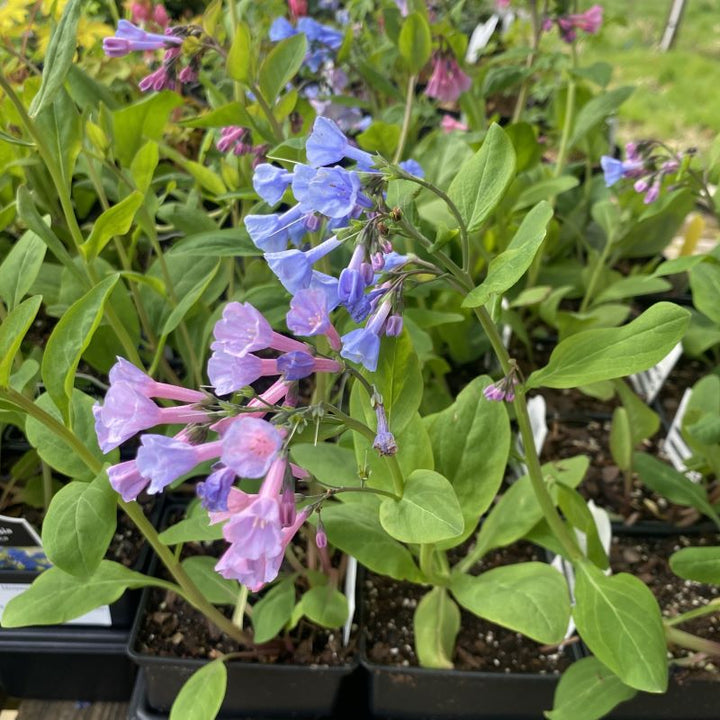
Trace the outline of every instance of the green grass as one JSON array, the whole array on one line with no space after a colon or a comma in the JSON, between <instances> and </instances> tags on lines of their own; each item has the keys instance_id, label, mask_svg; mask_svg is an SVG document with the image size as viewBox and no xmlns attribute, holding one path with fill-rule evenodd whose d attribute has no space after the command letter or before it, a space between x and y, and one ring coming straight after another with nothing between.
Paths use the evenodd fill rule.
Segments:
<instances>
[{"instance_id":1,"label":"green grass","mask_svg":"<svg viewBox=\"0 0 720 720\"><path fill-rule=\"evenodd\" d=\"M614 65L613 85L635 84L636 91L620 110L620 138L655 138L663 140L680 149L692 146L706 148L720 129L720 3L716 0L688 0L681 26L674 48L665 54L657 50L671 0L603 0L606 21L600 35L583 42L581 58L584 65L606 60ZM582 7L589 7L592 2L582 2Z\"/></svg>"}]
</instances>

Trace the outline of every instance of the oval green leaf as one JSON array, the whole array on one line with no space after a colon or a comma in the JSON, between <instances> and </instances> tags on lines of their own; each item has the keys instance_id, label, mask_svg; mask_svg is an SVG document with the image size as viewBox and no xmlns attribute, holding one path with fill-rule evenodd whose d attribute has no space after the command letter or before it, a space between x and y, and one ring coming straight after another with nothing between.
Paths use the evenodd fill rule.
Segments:
<instances>
[{"instance_id":1,"label":"oval green leaf","mask_svg":"<svg viewBox=\"0 0 720 720\"><path fill-rule=\"evenodd\" d=\"M227 673L226 666L221 658L208 663L195 672L182 687L173 704L170 713L170 720L214 720L217 716L225 696L227 681Z\"/></svg>"}]
</instances>

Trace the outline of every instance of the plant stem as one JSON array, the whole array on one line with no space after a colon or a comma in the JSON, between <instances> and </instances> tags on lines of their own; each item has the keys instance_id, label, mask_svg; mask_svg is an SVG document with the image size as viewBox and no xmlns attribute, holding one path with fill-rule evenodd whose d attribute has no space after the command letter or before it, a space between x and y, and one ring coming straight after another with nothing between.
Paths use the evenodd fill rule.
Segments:
<instances>
[{"instance_id":1,"label":"plant stem","mask_svg":"<svg viewBox=\"0 0 720 720\"><path fill-rule=\"evenodd\" d=\"M571 131L574 120L576 87L576 82L572 71L569 76L566 102L565 115L562 136L554 173L554 177L558 177L561 175L565 165ZM574 41L571 46L572 70L577 67L577 55Z\"/></svg>"},{"instance_id":2,"label":"plant stem","mask_svg":"<svg viewBox=\"0 0 720 720\"><path fill-rule=\"evenodd\" d=\"M515 124L519 122L526 105L528 92L530 84L530 74L537 55L542 28L539 18L537 4L537 0L530 0L529 4L532 24L532 40L531 51L526 60L526 68L527 74L522 83L513 114L512 123Z\"/></svg>"},{"instance_id":3,"label":"plant stem","mask_svg":"<svg viewBox=\"0 0 720 720\"><path fill-rule=\"evenodd\" d=\"M720 656L720 643L715 642L701 638L671 626L665 623L665 633L667 641L672 644L691 650L716 656Z\"/></svg>"},{"instance_id":4,"label":"plant stem","mask_svg":"<svg viewBox=\"0 0 720 720\"><path fill-rule=\"evenodd\" d=\"M720 612L720 598L718 598L708 602L704 607L694 609L681 614L672 618L666 619L664 620L666 626L672 626L679 625L698 617L717 612Z\"/></svg>"},{"instance_id":5,"label":"plant stem","mask_svg":"<svg viewBox=\"0 0 720 720\"><path fill-rule=\"evenodd\" d=\"M420 568L423 573L432 584L436 586L438 585L442 586L447 584L449 577L443 577L436 571L435 562L436 544L432 543L420 544L420 553L419 562Z\"/></svg>"},{"instance_id":6,"label":"plant stem","mask_svg":"<svg viewBox=\"0 0 720 720\"><path fill-rule=\"evenodd\" d=\"M244 617L247 606L248 595L249 593L247 586L241 585L232 618L233 624L242 630L243 628Z\"/></svg>"},{"instance_id":7,"label":"plant stem","mask_svg":"<svg viewBox=\"0 0 720 720\"><path fill-rule=\"evenodd\" d=\"M127 503L119 499L120 506L141 532L183 591L183 595L191 605L203 614L221 630L238 642L245 644L252 644L249 636L236 626L210 603L192 581L168 547L161 542L157 531L146 517L140 507L134 502ZM75 452L89 469L95 474L102 471L103 463L93 455L80 439L54 417L40 408L30 399L10 388L0 388L0 395L42 423Z\"/></svg>"},{"instance_id":8,"label":"plant stem","mask_svg":"<svg viewBox=\"0 0 720 720\"><path fill-rule=\"evenodd\" d=\"M258 85L256 84L252 84L251 89L259 105L267 119L270 125L274 135L274 139L277 144L281 143L285 140L283 131L277 119L274 115L272 109L264 97Z\"/></svg>"},{"instance_id":9,"label":"plant stem","mask_svg":"<svg viewBox=\"0 0 720 720\"><path fill-rule=\"evenodd\" d=\"M236 641L243 644L253 644L248 635L227 618L208 601L189 577L180 563L174 556L170 549L160 541L157 531L146 517L139 505L135 502L127 503L119 499L119 504L144 536L158 557L178 584L183 590L185 599L196 609L204 615L223 632Z\"/></svg>"},{"instance_id":10,"label":"plant stem","mask_svg":"<svg viewBox=\"0 0 720 720\"><path fill-rule=\"evenodd\" d=\"M417 79L417 75L411 75L408 81L406 100L402 127L399 142L392 163L397 164L402 158L408 136L412 115L412 109Z\"/></svg>"},{"instance_id":11,"label":"plant stem","mask_svg":"<svg viewBox=\"0 0 720 720\"><path fill-rule=\"evenodd\" d=\"M350 429L359 433L374 443L376 434L372 429L363 423L347 415L337 408L333 406L328 406L327 410ZM398 500L403 494L404 486L405 482L402 470L395 455L385 455L383 456L389 467L392 476L395 494Z\"/></svg>"},{"instance_id":12,"label":"plant stem","mask_svg":"<svg viewBox=\"0 0 720 720\"><path fill-rule=\"evenodd\" d=\"M602 251L595 264L589 281L588 286L579 309L580 314L586 311L595 293L596 287L603 269L604 269L607 261L612 243L612 237L607 237Z\"/></svg>"}]
</instances>

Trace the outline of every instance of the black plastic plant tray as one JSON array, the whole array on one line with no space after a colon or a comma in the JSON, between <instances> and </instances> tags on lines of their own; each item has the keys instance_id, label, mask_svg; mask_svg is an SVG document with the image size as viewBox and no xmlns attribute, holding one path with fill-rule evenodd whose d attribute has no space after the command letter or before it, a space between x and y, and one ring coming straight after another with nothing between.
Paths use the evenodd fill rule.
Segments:
<instances>
[{"instance_id":1,"label":"black plastic plant tray","mask_svg":"<svg viewBox=\"0 0 720 720\"><path fill-rule=\"evenodd\" d=\"M38 628L4 629L0 634L0 676L3 689L9 696L54 700L107 701L126 701L132 692L136 669L126 654L128 630L74 626L52 626Z\"/></svg>"}]
</instances>

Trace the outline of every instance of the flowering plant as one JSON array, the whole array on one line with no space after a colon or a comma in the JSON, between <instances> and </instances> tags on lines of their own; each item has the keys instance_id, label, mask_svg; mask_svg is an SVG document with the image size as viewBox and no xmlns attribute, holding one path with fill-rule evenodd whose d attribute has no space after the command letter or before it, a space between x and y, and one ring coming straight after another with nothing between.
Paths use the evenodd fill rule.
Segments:
<instances>
[{"instance_id":1,"label":"flowering plant","mask_svg":"<svg viewBox=\"0 0 720 720\"><path fill-rule=\"evenodd\" d=\"M612 701L667 688L666 636L684 647L715 653L715 644L673 631L645 583L627 573L607 576L608 558L589 508L578 489L589 461L582 455L541 464L527 402L540 388L618 392L627 416L647 418L620 378L646 370L665 357L685 335L690 312L669 302L657 302L630 320L630 298L666 288L661 277L686 270L684 262L651 275L621 277L611 266L665 244L697 192L709 196L709 183L679 185L693 173L691 156L669 155L653 143L636 143L625 160L603 158L604 177L593 174L607 116L628 96L623 89L589 93L574 64L577 34L599 32L600 8L570 14L568 3L557 3L552 18L573 50L553 163L545 161L527 103L544 24L535 1L529 3L533 40L517 90L514 121L504 129L477 109L499 89L486 74L482 93L461 30L417 2L382 8L371 31L360 34L308 17L305 2L289 3L290 19L257 17L268 36L253 32L232 3L226 28L214 2L198 23L172 25L138 12L102 44L112 63L133 52L156 53L154 67L138 82L144 98L112 110L98 100L82 115L63 81L73 59L80 3L70 0L49 47L42 81L30 104L0 74L10 140L33 168L17 191L16 213L28 229L0 267L0 294L6 307L0 332L0 399L4 419L21 427L44 464L70 479L52 500L43 524L43 544L53 566L6 607L4 626L63 622L116 599L124 590L153 585L176 593L242 646L252 647L296 626L302 616L333 629L348 623L349 607L339 588L339 555L346 552L375 573L424 586L414 618L416 655L426 667L451 668L462 609L545 644L562 644L571 619L594 657L581 661L561 680L556 716L574 712L568 696L589 693L594 700L572 717L596 717L612 708L596 683L613 686ZM153 547L171 579L151 577L104 559L119 505ZM574 568L574 585L547 563L529 561L478 573L478 564L490 551L527 537L561 555ZM187 517L159 534L139 508L137 498L187 488L196 495ZM536 333L550 330L560 336L545 363L534 369L516 351ZM224 540L222 555L202 570L180 558L184 542ZM55 322L42 353L25 352L41 306ZM215 679L208 717L221 706L226 655L199 671ZM206 571L236 601L232 619L216 609ZM384 40L376 66L365 60L375 32ZM162 134L171 113L181 129L171 145ZM613 195L629 177L643 198ZM507 470L517 454L526 468L515 481ZM178 696L176 713L183 713L195 684ZM339 24L353 19L325 2ZM635 234L650 227L659 229L646 243ZM504 325L520 338L511 352ZM643 437L632 429L629 452ZM465 384L452 365L471 374Z\"/></svg>"}]
</instances>

